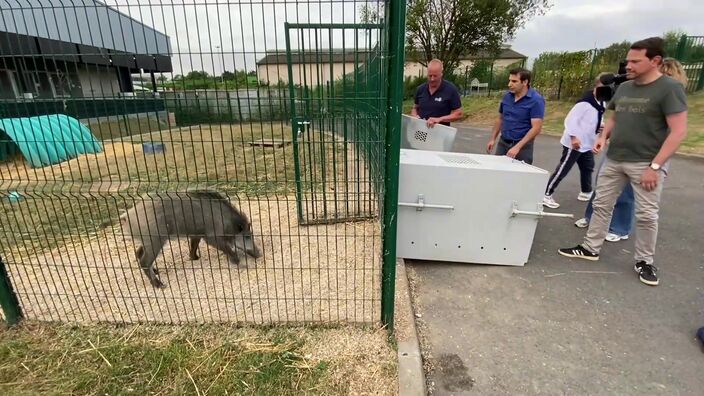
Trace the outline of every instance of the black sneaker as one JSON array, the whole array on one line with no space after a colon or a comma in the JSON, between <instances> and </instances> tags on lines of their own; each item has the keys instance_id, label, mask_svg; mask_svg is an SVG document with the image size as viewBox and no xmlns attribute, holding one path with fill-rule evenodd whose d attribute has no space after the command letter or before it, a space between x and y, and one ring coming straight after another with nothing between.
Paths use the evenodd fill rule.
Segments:
<instances>
[{"instance_id":1,"label":"black sneaker","mask_svg":"<svg viewBox=\"0 0 704 396\"><path fill-rule=\"evenodd\" d=\"M592 253L580 245L570 248L563 248L558 250L559 254L567 257L578 258L584 259L592 261L599 261L599 255Z\"/></svg>"},{"instance_id":2,"label":"black sneaker","mask_svg":"<svg viewBox=\"0 0 704 396\"><path fill-rule=\"evenodd\" d=\"M648 285L655 286L659 285L659 280L657 276L657 268L650 264L648 264L643 261L640 261L635 264L634 270L639 274L640 281Z\"/></svg>"}]
</instances>

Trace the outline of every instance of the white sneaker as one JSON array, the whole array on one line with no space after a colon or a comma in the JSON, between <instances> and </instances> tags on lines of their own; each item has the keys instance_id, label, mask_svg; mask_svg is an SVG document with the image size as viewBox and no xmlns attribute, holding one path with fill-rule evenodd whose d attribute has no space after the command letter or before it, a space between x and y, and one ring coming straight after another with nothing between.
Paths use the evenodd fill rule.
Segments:
<instances>
[{"instance_id":1,"label":"white sneaker","mask_svg":"<svg viewBox=\"0 0 704 396\"><path fill-rule=\"evenodd\" d=\"M612 242L617 242L621 240L626 240L630 237L627 235L623 235L623 236L612 233L608 233L605 238L607 241Z\"/></svg>"},{"instance_id":2,"label":"white sneaker","mask_svg":"<svg viewBox=\"0 0 704 396\"><path fill-rule=\"evenodd\" d=\"M574 223L575 226L579 228L584 228L588 227L589 223L589 221L585 218L581 218Z\"/></svg>"},{"instance_id":3,"label":"white sneaker","mask_svg":"<svg viewBox=\"0 0 704 396\"><path fill-rule=\"evenodd\" d=\"M542 203L543 205L553 209L559 208L560 204L555 201L551 195L545 195Z\"/></svg>"},{"instance_id":4,"label":"white sneaker","mask_svg":"<svg viewBox=\"0 0 704 396\"><path fill-rule=\"evenodd\" d=\"M588 201L590 200L593 193L593 191L585 193L584 192L580 192L577 198L580 201Z\"/></svg>"}]
</instances>

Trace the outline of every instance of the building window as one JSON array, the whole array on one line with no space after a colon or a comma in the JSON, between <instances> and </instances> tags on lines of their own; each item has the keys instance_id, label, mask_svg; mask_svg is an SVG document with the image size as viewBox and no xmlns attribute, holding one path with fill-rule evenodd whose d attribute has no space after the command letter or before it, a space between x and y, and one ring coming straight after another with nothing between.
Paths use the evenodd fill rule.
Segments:
<instances>
[{"instance_id":1,"label":"building window","mask_svg":"<svg viewBox=\"0 0 704 396\"><path fill-rule=\"evenodd\" d=\"M19 95L17 90L14 73L9 70L0 70L0 99L16 99Z\"/></svg>"},{"instance_id":2,"label":"building window","mask_svg":"<svg viewBox=\"0 0 704 396\"><path fill-rule=\"evenodd\" d=\"M73 92L76 87L76 83L78 79L77 75L73 75L63 71L57 69L57 71L49 73L50 80L53 88L54 97L71 97Z\"/></svg>"}]
</instances>

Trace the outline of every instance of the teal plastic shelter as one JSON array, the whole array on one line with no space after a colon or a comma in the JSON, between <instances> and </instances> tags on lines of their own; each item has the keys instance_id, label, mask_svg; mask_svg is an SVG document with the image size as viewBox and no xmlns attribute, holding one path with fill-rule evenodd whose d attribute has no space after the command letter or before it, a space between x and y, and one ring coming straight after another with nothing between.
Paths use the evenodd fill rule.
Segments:
<instances>
[{"instance_id":1,"label":"teal plastic shelter","mask_svg":"<svg viewBox=\"0 0 704 396\"><path fill-rule=\"evenodd\" d=\"M8 156L14 154L18 148L31 166L36 168L59 163L76 157L81 154L97 153L102 152L103 148L90 130L76 119L62 114L54 114L23 118L8 118L0 119L0 161L3 155Z\"/></svg>"}]
</instances>

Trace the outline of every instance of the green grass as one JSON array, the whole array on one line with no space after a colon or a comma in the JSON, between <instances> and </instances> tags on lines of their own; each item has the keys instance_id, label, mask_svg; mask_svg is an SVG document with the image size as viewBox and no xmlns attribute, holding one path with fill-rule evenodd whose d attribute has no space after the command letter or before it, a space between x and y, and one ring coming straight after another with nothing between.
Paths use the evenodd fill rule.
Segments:
<instances>
[{"instance_id":1,"label":"green grass","mask_svg":"<svg viewBox=\"0 0 704 396\"><path fill-rule=\"evenodd\" d=\"M688 109L688 135L681 147L681 151L704 154L704 92L698 92L697 94L689 96Z\"/></svg>"},{"instance_id":2,"label":"green grass","mask_svg":"<svg viewBox=\"0 0 704 396\"><path fill-rule=\"evenodd\" d=\"M353 366L369 363L357 356L344 359L322 359L309 352L314 343L330 336L325 329L289 328L254 329L234 328L222 325L194 326L95 326L85 327L30 323L9 329L0 327L0 393L8 395L59 394L101 395L132 394L136 395L167 394L221 395L230 394L275 395L310 394L345 394L348 390L345 383L335 379L337 372L358 368ZM395 364L391 361L381 364L386 379L395 377ZM373 336L374 332L368 332L366 336Z\"/></svg>"},{"instance_id":3,"label":"green grass","mask_svg":"<svg viewBox=\"0 0 704 396\"><path fill-rule=\"evenodd\" d=\"M680 148L680 152L704 154L704 91L688 96L688 135ZM462 99L462 106L465 117L462 122L478 126L487 127L492 126L498 112L498 104L500 99L496 97L467 97ZM573 101L561 101L551 100L546 102L546 115L544 120L543 133L558 136L563 133L564 119L574 103ZM404 113L409 114L413 104L412 100L406 100L404 104Z\"/></svg>"}]
</instances>

